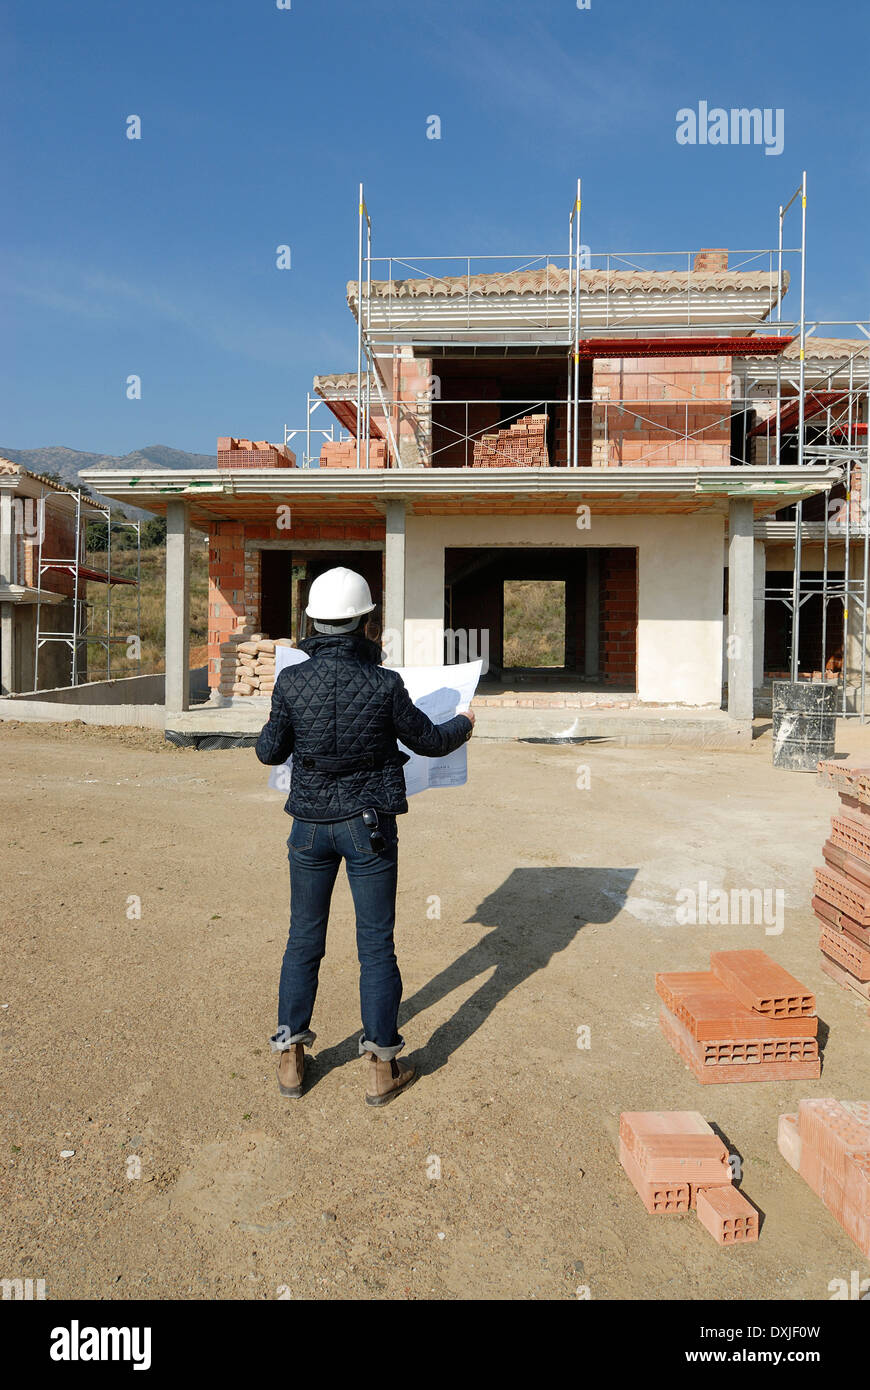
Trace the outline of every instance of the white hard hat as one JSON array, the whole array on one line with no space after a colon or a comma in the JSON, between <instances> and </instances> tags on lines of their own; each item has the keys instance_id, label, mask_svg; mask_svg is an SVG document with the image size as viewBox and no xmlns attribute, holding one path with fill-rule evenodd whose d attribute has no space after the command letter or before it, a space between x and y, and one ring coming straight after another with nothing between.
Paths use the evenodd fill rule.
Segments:
<instances>
[{"instance_id":1,"label":"white hard hat","mask_svg":"<svg viewBox=\"0 0 870 1390\"><path fill-rule=\"evenodd\" d=\"M311 584L306 612L311 619L339 623L371 612L375 608L367 581L359 574L345 567L335 567L318 576Z\"/></svg>"}]
</instances>

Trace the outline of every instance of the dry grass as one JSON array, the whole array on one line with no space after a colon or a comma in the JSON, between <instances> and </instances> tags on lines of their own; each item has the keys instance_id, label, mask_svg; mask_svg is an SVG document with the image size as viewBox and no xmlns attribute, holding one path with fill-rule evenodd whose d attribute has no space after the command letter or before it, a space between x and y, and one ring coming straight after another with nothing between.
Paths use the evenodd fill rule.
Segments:
<instances>
[{"instance_id":1,"label":"dry grass","mask_svg":"<svg viewBox=\"0 0 870 1390\"><path fill-rule=\"evenodd\" d=\"M125 643L115 642L112 648L111 672L113 677L161 672L164 668L166 549L162 546L141 551L141 586L139 594L141 617L141 664L128 655ZM205 664L204 645L207 639L208 548L192 536L190 584L191 665ZM125 637L137 631L137 589L124 585L113 586L111 601L113 635ZM87 587L93 631L101 633L105 630L105 593L102 585L92 583ZM105 676L105 649L99 643L88 643L88 668L91 680ZM112 558L112 573L136 577L136 551L116 551ZM105 551L88 554L87 563L98 569L105 569L106 560Z\"/></svg>"},{"instance_id":2,"label":"dry grass","mask_svg":"<svg viewBox=\"0 0 870 1390\"><path fill-rule=\"evenodd\" d=\"M505 668L528 667L562 667L565 661L565 583L558 580L517 580L504 583L504 664Z\"/></svg>"}]
</instances>

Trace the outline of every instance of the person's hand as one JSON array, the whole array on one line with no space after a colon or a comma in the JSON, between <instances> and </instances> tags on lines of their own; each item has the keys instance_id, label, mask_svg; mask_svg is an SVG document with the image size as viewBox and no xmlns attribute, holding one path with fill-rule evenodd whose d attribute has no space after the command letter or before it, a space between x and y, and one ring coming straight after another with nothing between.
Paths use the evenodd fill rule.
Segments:
<instances>
[{"instance_id":1,"label":"person's hand","mask_svg":"<svg viewBox=\"0 0 870 1390\"><path fill-rule=\"evenodd\" d=\"M468 710L464 711L465 717L469 719L473 727L475 723L475 716L473 711L470 707Z\"/></svg>"}]
</instances>

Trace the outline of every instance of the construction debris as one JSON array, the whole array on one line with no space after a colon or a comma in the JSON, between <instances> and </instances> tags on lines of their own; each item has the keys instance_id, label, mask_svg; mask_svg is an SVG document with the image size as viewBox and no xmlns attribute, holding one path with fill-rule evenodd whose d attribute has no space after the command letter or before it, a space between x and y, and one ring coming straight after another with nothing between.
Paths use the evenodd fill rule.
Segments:
<instances>
[{"instance_id":1,"label":"construction debris","mask_svg":"<svg viewBox=\"0 0 870 1390\"><path fill-rule=\"evenodd\" d=\"M864 1255L870 1258L870 1101L843 1101L827 1098L800 1101L798 1114L780 1115L778 1141L779 1152L823 1202Z\"/></svg>"},{"instance_id":2,"label":"construction debris","mask_svg":"<svg viewBox=\"0 0 870 1390\"><path fill-rule=\"evenodd\" d=\"M870 767L822 760L818 766L822 782L837 789L840 801L839 813L832 816L830 836L823 845L824 867L815 869L815 892L811 904L821 929L820 946L823 956L822 969L839 984L849 988L862 1000L870 1000Z\"/></svg>"},{"instance_id":3,"label":"construction debris","mask_svg":"<svg viewBox=\"0 0 870 1390\"><path fill-rule=\"evenodd\" d=\"M759 1239L759 1213L733 1185L733 1176L728 1149L699 1112L625 1112L620 1116L619 1145L620 1162L649 1213L657 1215L680 1214L695 1210L701 1222L719 1244L747 1243Z\"/></svg>"},{"instance_id":4,"label":"construction debris","mask_svg":"<svg viewBox=\"0 0 870 1390\"><path fill-rule=\"evenodd\" d=\"M818 1078L820 1074L815 997L761 950L713 952L710 972L677 972L656 974L656 990L664 1005L660 1014L660 1025L667 1040L702 1084L734 1082Z\"/></svg>"}]
</instances>

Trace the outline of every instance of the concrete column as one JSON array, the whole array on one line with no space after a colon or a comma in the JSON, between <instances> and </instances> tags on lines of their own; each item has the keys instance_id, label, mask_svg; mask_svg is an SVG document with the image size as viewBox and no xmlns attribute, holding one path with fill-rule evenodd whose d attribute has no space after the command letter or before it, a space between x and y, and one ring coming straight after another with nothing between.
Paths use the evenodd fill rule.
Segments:
<instances>
[{"instance_id":1,"label":"concrete column","mask_svg":"<svg viewBox=\"0 0 870 1390\"><path fill-rule=\"evenodd\" d=\"M178 712L189 708L189 640L190 538L188 505L179 500L172 500L167 503L165 662L165 704L167 711Z\"/></svg>"},{"instance_id":2,"label":"concrete column","mask_svg":"<svg viewBox=\"0 0 870 1390\"><path fill-rule=\"evenodd\" d=\"M586 567L585 606L585 657L584 668L586 676L594 677L599 675L600 662L599 643L600 593L600 556L597 550L590 548L585 551Z\"/></svg>"},{"instance_id":3,"label":"concrete column","mask_svg":"<svg viewBox=\"0 0 870 1390\"><path fill-rule=\"evenodd\" d=\"M13 524L12 494L5 490L0 493L0 585L10 585L16 581L15 569L16 551ZM0 694L7 695L14 691L15 658L14 653L14 605L10 602L3 602L0 606Z\"/></svg>"},{"instance_id":4,"label":"concrete column","mask_svg":"<svg viewBox=\"0 0 870 1390\"><path fill-rule=\"evenodd\" d=\"M750 721L754 713L753 683L754 645L753 637L755 593L754 570L754 507L751 499L732 498L729 507L729 570L728 674L728 713L735 720Z\"/></svg>"},{"instance_id":5,"label":"concrete column","mask_svg":"<svg viewBox=\"0 0 870 1390\"><path fill-rule=\"evenodd\" d=\"M405 587L405 562L406 540L405 530L406 504L400 500L393 500L386 503L385 563L384 630L390 634L389 652L387 664L395 667L402 666L404 659Z\"/></svg>"},{"instance_id":6,"label":"concrete column","mask_svg":"<svg viewBox=\"0 0 870 1390\"><path fill-rule=\"evenodd\" d=\"M0 492L0 585L10 585L16 582L16 555L15 534L13 520L13 499L10 491L4 490Z\"/></svg>"},{"instance_id":7,"label":"concrete column","mask_svg":"<svg viewBox=\"0 0 870 1390\"><path fill-rule=\"evenodd\" d=\"M754 644L753 686L756 691L764 684L765 605L766 571L766 547L764 541L755 541L754 590L755 594L754 609Z\"/></svg>"},{"instance_id":8,"label":"concrete column","mask_svg":"<svg viewBox=\"0 0 870 1390\"><path fill-rule=\"evenodd\" d=\"M862 675L870 682L870 633L868 629L867 617L862 610L864 563L865 562L863 534L859 533L857 537L853 535L850 542L847 611L844 653L847 689L854 694L854 705L850 696L849 707L858 710L862 708L861 699Z\"/></svg>"},{"instance_id":9,"label":"concrete column","mask_svg":"<svg viewBox=\"0 0 870 1390\"><path fill-rule=\"evenodd\" d=\"M0 607L0 695L8 695L14 692L15 686L14 671L15 673L14 622L15 605L10 602L1 602Z\"/></svg>"}]
</instances>

